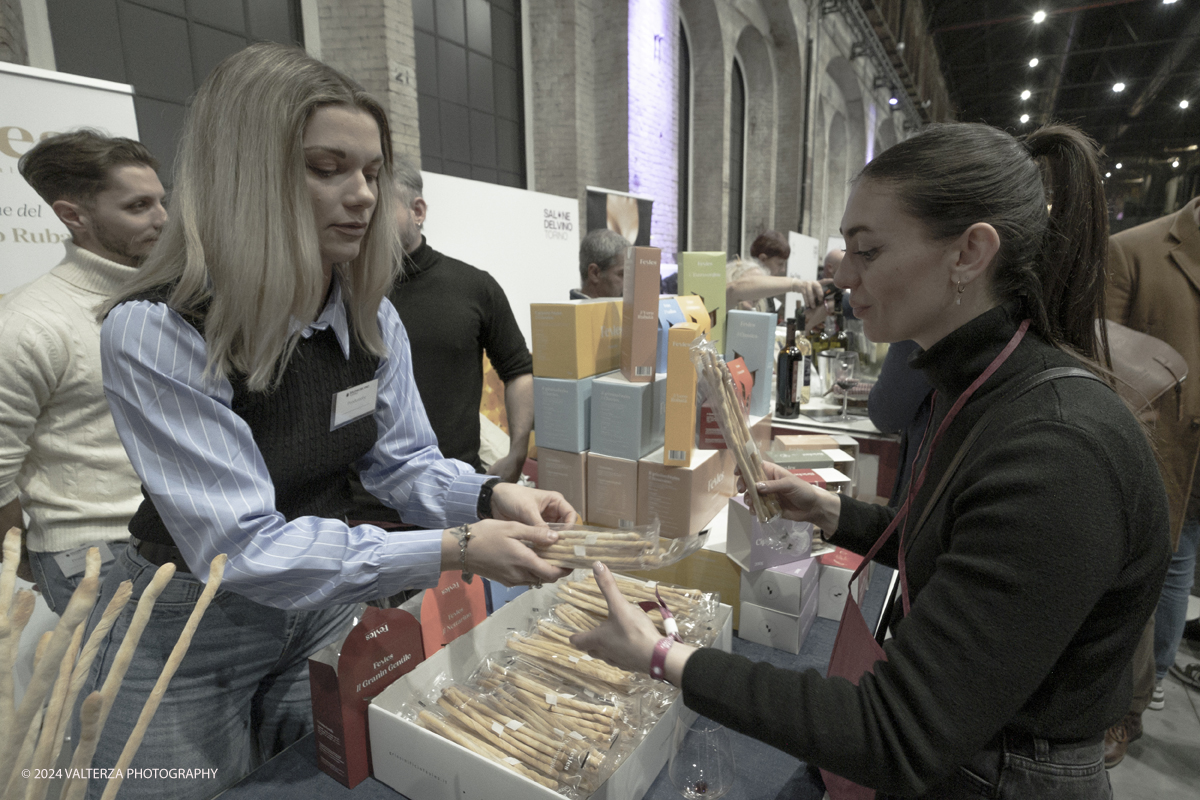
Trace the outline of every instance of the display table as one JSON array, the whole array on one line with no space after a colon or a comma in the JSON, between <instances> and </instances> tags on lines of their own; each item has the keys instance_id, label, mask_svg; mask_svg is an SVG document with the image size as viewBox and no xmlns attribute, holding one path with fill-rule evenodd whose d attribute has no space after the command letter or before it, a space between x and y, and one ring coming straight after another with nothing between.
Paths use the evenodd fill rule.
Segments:
<instances>
[{"instance_id":1,"label":"display table","mask_svg":"<svg viewBox=\"0 0 1200 800\"><path fill-rule=\"evenodd\" d=\"M296 797L318 797L324 800L397 800L403 796L371 777L350 791L316 767L314 737L310 734L259 768L220 796L224 800L289 800ZM736 761L737 780L725 800L821 800L824 793L818 774L803 762L746 736L730 732ZM817 618L799 654L795 655L734 638L733 652L781 667L797 670L814 669L825 670L837 631L837 622ZM879 615L892 570L876 567L861 610L871 627ZM680 796L672 786L664 768L645 796L649 800L673 800Z\"/></svg>"}]
</instances>

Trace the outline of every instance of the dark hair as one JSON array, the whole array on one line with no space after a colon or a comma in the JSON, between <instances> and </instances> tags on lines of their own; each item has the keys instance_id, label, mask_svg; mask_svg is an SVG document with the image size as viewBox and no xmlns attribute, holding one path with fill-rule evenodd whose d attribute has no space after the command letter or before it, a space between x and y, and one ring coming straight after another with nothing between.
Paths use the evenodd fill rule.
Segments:
<instances>
[{"instance_id":1,"label":"dark hair","mask_svg":"<svg viewBox=\"0 0 1200 800\"><path fill-rule=\"evenodd\" d=\"M1019 302L1033 329L1053 344L1070 348L1091 361L1107 362L1107 340L1102 327L1098 343L1095 320L1104 314L1108 227L1106 202L1094 142L1074 126L1055 124L1042 127L1021 141L998 129L973 122L930 125L915 136L888 149L864 167L857 179L885 182L893 186L906 211L922 221L936 239L955 238L973 224L986 221L999 233L1000 247L994 262L992 288L999 300Z\"/></svg>"},{"instance_id":2,"label":"dark hair","mask_svg":"<svg viewBox=\"0 0 1200 800\"><path fill-rule=\"evenodd\" d=\"M107 188L110 170L116 167L131 164L145 165L157 171L159 163L144 145L132 139L106 136L92 129L83 128L72 132L45 138L23 155L18 162L19 172L46 203L52 204L60 198L87 203Z\"/></svg>"},{"instance_id":3,"label":"dark hair","mask_svg":"<svg viewBox=\"0 0 1200 800\"><path fill-rule=\"evenodd\" d=\"M750 256L759 259L778 257L786 259L790 256L791 248L784 235L774 230L768 230L759 235L752 244L750 250Z\"/></svg>"}]
</instances>

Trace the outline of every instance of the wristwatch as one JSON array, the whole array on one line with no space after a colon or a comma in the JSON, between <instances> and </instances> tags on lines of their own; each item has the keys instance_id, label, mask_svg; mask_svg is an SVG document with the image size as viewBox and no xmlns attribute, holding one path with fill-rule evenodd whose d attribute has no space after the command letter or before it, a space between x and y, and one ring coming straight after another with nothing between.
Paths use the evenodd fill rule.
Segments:
<instances>
[{"instance_id":1,"label":"wristwatch","mask_svg":"<svg viewBox=\"0 0 1200 800\"><path fill-rule=\"evenodd\" d=\"M465 524L454 529L454 533L457 537L460 550L460 563L463 581L469 584L472 582L474 575L468 570L466 560L466 549L472 535L469 525Z\"/></svg>"},{"instance_id":2,"label":"wristwatch","mask_svg":"<svg viewBox=\"0 0 1200 800\"><path fill-rule=\"evenodd\" d=\"M497 484L501 482L501 478L495 477L487 481L481 488L477 503L477 515L479 519L488 519L492 518L491 507L492 496L494 488Z\"/></svg>"}]
</instances>

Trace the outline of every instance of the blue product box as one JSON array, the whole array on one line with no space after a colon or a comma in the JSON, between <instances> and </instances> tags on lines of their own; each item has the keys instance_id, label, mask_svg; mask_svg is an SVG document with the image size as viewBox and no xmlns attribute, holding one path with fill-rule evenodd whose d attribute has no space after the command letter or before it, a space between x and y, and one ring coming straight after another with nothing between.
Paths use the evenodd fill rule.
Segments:
<instances>
[{"instance_id":1,"label":"blue product box","mask_svg":"<svg viewBox=\"0 0 1200 800\"><path fill-rule=\"evenodd\" d=\"M733 310L728 312L725 337L725 358L727 362L739 357L743 359L754 380L748 411L751 415L760 416L769 414L771 405L771 391L774 365L774 351L776 336L776 315L762 312Z\"/></svg>"},{"instance_id":2,"label":"blue product box","mask_svg":"<svg viewBox=\"0 0 1200 800\"><path fill-rule=\"evenodd\" d=\"M579 453L589 449L590 438L589 434L593 383L596 376L575 380L534 377L535 432L537 446L566 452Z\"/></svg>"},{"instance_id":3,"label":"blue product box","mask_svg":"<svg viewBox=\"0 0 1200 800\"><path fill-rule=\"evenodd\" d=\"M667 332L672 325L678 324L686 321L686 317L683 313L675 297L660 297L659 302L658 333L658 341L656 355L656 373L666 373L667 345Z\"/></svg>"},{"instance_id":4,"label":"blue product box","mask_svg":"<svg viewBox=\"0 0 1200 800\"><path fill-rule=\"evenodd\" d=\"M663 445L665 422L665 375L656 375L651 383L633 383L617 373L595 378L592 389L591 412L590 451L617 458L636 461ZM661 413L658 408L660 399L664 408Z\"/></svg>"}]
</instances>

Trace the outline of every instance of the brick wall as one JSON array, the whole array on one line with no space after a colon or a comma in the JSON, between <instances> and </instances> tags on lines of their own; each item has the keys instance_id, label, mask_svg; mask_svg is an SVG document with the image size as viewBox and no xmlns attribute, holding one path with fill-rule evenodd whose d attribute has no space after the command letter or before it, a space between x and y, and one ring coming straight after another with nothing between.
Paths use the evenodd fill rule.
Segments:
<instances>
[{"instance_id":1,"label":"brick wall","mask_svg":"<svg viewBox=\"0 0 1200 800\"><path fill-rule=\"evenodd\" d=\"M28 65L28 57L21 4L20 0L0 0L0 61L24 65Z\"/></svg>"},{"instance_id":2,"label":"brick wall","mask_svg":"<svg viewBox=\"0 0 1200 800\"><path fill-rule=\"evenodd\" d=\"M629 192L654 197L650 245L662 248L666 261L673 261L678 245L678 12L675 0L630 0L628 4L628 106Z\"/></svg>"}]
</instances>

